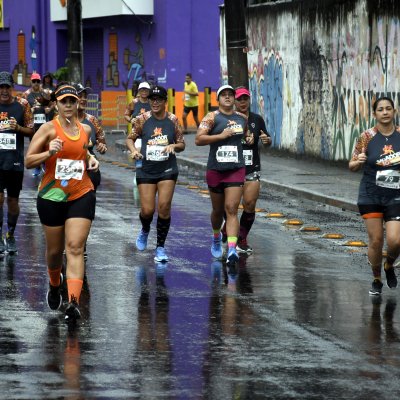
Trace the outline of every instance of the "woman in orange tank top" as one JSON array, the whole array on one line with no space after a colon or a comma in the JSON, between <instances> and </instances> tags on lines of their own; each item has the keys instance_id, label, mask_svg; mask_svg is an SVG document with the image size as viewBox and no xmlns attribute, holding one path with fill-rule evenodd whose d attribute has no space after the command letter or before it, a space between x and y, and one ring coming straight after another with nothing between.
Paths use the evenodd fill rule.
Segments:
<instances>
[{"instance_id":1,"label":"woman in orange tank top","mask_svg":"<svg viewBox=\"0 0 400 400\"><path fill-rule=\"evenodd\" d=\"M73 323L80 317L79 300L82 288L84 273L84 248L94 216L96 199L93 185L86 170L96 170L100 164L88 151L88 146L91 130L89 126L80 124L77 118L78 95L76 89L69 84L62 83L58 86L53 94L59 113L58 117L52 121L45 123L35 134L27 151L25 163L27 168L32 168L44 163L45 171L39 187L37 202L37 209L44 231L46 239L46 255L49 279L49 289L47 293L47 302L52 311L60 308L62 304L61 287L63 278L62 273L62 263L64 247L67 260L66 275L69 303L65 311L66 322Z\"/></svg>"}]
</instances>

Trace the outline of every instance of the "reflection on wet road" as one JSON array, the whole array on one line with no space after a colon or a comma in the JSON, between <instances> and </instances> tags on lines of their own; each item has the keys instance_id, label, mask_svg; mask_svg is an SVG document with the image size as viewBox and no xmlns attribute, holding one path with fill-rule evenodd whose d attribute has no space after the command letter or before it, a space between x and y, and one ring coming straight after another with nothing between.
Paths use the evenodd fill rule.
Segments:
<instances>
[{"instance_id":1,"label":"reflection on wet road","mask_svg":"<svg viewBox=\"0 0 400 400\"><path fill-rule=\"evenodd\" d=\"M61 312L52 312L46 307L45 296L48 283L45 267L43 237L35 209L35 193L33 179L27 175L21 203L22 212L17 233L19 255L0 261L0 399L131 399L135 398L200 399L345 399L398 399L400 392L396 377L400 374L400 313L397 307L398 291L385 290L381 300L368 297L370 278L363 253L348 253L331 242L322 242L316 235L302 236L276 222L258 217L249 237L255 254L241 259L237 267L228 269L224 262L212 260L210 253L209 199L183 185L178 185L174 199L171 229L166 244L170 260L166 265L154 263L155 229L150 232L148 250L140 253L135 250L134 241L139 231L138 204L132 197L132 171L106 163L102 167L103 182L98 194L96 217L89 240L87 270L89 285L81 299L82 318L77 329L68 331ZM260 203L260 208L284 207L282 199L276 194ZM303 213L315 213L315 204L303 203ZM335 214L328 212L324 217L337 218Z\"/></svg>"}]
</instances>

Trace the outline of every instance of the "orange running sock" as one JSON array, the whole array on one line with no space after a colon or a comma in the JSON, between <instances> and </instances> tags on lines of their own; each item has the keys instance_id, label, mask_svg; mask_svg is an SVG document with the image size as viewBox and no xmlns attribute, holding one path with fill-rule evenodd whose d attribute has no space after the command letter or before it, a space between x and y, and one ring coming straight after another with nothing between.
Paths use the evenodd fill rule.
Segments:
<instances>
[{"instance_id":1,"label":"orange running sock","mask_svg":"<svg viewBox=\"0 0 400 400\"><path fill-rule=\"evenodd\" d=\"M51 286L55 287L59 286L61 282L60 279L61 271L61 267L57 267L59 268L51 269L48 268L48 272L50 283Z\"/></svg>"},{"instance_id":2,"label":"orange running sock","mask_svg":"<svg viewBox=\"0 0 400 400\"><path fill-rule=\"evenodd\" d=\"M79 301L83 283L83 279L67 279L68 296L69 302L73 302L72 301L73 298L79 305Z\"/></svg>"}]
</instances>

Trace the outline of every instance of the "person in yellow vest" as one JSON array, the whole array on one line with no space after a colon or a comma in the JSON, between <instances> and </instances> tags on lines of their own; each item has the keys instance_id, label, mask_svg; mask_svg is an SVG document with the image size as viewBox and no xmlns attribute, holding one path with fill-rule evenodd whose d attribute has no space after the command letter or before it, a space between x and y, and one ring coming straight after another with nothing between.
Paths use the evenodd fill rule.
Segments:
<instances>
[{"instance_id":1,"label":"person in yellow vest","mask_svg":"<svg viewBox=\"0 0 400 400\"><path fill-rule=\"evenodd\" d=\"M192 79L192 75L189 73L187 73L185 79L183 101L184 99L184 105L183 116L182 116L185 134L187 131L187 118L188 114L192 111L194 120L197 128L199 127L198 112L198 103L199 105L198 96L198 89L196 83Z\"/></svg>"}]
</instances>

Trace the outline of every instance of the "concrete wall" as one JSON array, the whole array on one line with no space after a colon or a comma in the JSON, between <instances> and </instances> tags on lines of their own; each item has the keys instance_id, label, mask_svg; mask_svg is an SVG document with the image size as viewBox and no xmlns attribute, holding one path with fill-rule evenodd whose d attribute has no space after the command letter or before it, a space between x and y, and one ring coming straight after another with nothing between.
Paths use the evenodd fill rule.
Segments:
<instances>
[{"instance_id":1,"label":"concrete wall","mask_svg":"<svg viewBox=\"0 0 400 400\"><path fill-rule=\"evenodd\" d=\"M281 3L274 5L249 7L247 21L249 82L252 95L252 110L264 116L269 131L273 136L273 147L294 153L330 160L349 160L356 139L361 132L374 123L370 107L376 96L388 94L399 108L400 100L400 2L396 0L368 0L344 1L323 0L318 2L304 1Z\"/></svg>"}]
</instances>

